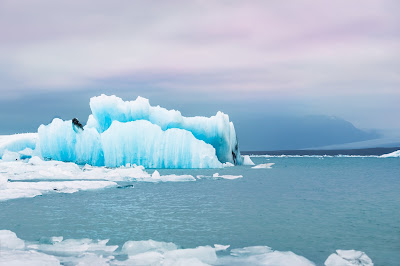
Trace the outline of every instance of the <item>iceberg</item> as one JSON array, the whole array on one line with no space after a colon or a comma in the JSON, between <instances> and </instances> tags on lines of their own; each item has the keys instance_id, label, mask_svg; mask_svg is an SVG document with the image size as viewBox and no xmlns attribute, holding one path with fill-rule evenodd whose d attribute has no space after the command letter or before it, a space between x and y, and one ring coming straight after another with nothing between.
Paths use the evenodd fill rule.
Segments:
<instances>
[{"instance_id":1,"label":"iceberg","mask_svg":"<svg viewBox=\"0 0 400 266\"><path fill-rule=\"evenodd\" d=\"M253 161L251 159L249 155L244 155L243 158L243 165L246 165L251 166L255 165Z\"/></svg>"},{"instance_id":2,"label":"iceberg","mask_svg":"<svg viewBox=\"0 0 400 266\"><path fill-rule=\"evenodd\" d=\"M43 158L68 162L98 166L116 167L131 164L141 165L147 168L222 168L224 164L241 164L242 160L233 123L229 121L229 116L221 112L211 117L183 117L179 111L166 109L159 106L151 106L148 99L139 97L134 101L123 101L120 97L102 95L90 99L90 106L92 113L89 117L86 125L82 129L78 120L66 121L56 118L48 125L41 125L38 130L40 151Z\"/></svg>"},{"instance_id":3,"label":"iceberg","mask_svg":"<svg viewBox=\"0 0 400 266\"><path fill-rule=\"evenodd\" d=\"M394 152L382 155L379 157L384 158L399 157L400 157L400 150L396 151L394 151Z\"/></svg>"}]
</instances>

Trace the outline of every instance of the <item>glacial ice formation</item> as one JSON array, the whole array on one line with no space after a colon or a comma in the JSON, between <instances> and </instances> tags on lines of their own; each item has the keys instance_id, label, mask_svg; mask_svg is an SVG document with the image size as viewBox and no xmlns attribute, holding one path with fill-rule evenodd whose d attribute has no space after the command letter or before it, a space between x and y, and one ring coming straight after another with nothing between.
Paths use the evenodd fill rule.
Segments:
<instances>
[{"instance_id":1,"label":"glacial ice formation","mask_svg":"<svg viewBox=\"0 0 400 266\"><path fill-rule=\"evenodd\" d=\"M229 116L221 112L209 118L205 117L183 117L179 111L165 109L158 106L152 107L147 99L139 97L134 101L125 101L115 96L102 95L90 99L90 107L92 111L84 130L75 130L72 121L64 121L55 118L48 126L42 125L38 129L41 155L45 158L49 159L101 166L113 167L122 166L128 163L141 165L147 168L222 168L224 163L241 164L242 160L233 123L229 121Z\"/></svg>"}]
</instances>

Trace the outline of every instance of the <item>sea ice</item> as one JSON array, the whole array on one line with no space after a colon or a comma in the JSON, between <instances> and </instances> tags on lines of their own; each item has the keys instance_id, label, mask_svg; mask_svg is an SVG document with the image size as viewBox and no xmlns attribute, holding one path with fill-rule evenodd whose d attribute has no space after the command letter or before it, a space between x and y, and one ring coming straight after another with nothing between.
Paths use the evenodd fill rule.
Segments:
<instances>
[{"instance_id":1,"label":"sea ice","mask_svg":"<svg viewBox=\"0 0 400 266\"><path fill-rule=\"evenodd\" d=\"M18 249L23 249L25 246L25 244L23 240L19 239L15 233L9 230L0 230L0 250L9 249L13 249L11 250Z\"/></svg>"},{"instance_id":2,"label":"sea ice","mask_svg":"<svg viewBox=\"0 0 400 266\"><path fill-rule=\"evenodd\" d=\"M243 160L242 164L245 165L250 165L248 166L252 165L255 165L253 161L251 159L249 155L245 155L243 156Z\"/></svg>"},{"instance_id":3,"label":"sea ice","mask_svg":"<svg viewBox=\"0 0 400 266\"><path fill-rule=\"evenodd\" d=\"M26 265L33 266L61 266L60 261L56 257L42 253L37 252L32 250L27 251L19 250L0 250L0 265L9 266L22 266Z\"/></svg>"},{"instance_id":4,"label":"sea ice","mask_svg":"<svg viewBox=\"0 0 400 266\"><path fill-rule=\"evenodd\" d=\"M0 188L0 201L1 201L19 198L34 197L40 195L44 193L52 192L65 193L73 193L82 190L89 190L105 188L115 186L118 184L110 181L74 181L52 182L47 182L43 181L41 182L8 182Z\"/></svg>"},{"instance_id":5,"label":"sea ice","mask_svg":"<svg viewBox=\"0 0 400 266\"><path fill-rule=\"evenodd\" d=\"M395 151L391 153L386 154L379 156L382 158L398 157L400 157L400 150L396 151Z\"/></svg>"},{"instance_id":6,"label":"sea ice","mask_svg":"<svg viewBox=\"0 0 400 266\"><path fill-rule=\"evenodd\" d=\"M109 240L75 239L69 239L63 240L62 237L51 238L45 241L26 242L18 238L15 233L8 230L0 230L0 265L60 265L60 263L64 265L272 265L282 265L311 266L316 265L307 259L289 251L276 251L266 246L255 246L233 249L229 251L229 245L200 246L193 248L179 248L176 244L169 242L160 242L152 240L138 241L127 241L118 252L118 245L107 245ZM333 254L324 262L328 266L338 265L361 266L372 266L372 262L364 252L350 250L338 250L337 254ZM121 256L126 254L128 258Z\"/></svg>"},{"instance_id":7,"label":"sea ice","mask_svg":"<svg viewBox=\"0 0 400 266\"><path fill-rule=\"evenodd\" d=\"M226 245L214 244L215 251L222 251L227 250L230 246L231 245Z\"/></svg>"},{"instance_id":8,"label":"sea ice","mask_svg":"<svg viewBox=\"0 0 400 266\"><path fill-rule=\"evenodd\" d=\"M372 261L365 253L361 251L351 250L336 250L336 253L331 254L327 259L325 262L325 266L373 266L373 262Z\"/></svg>"},{"instance_id":9,"label":"sea ice","mask_svg":"<svg viewBox=\"0 0 400 266\"><path fill-rule=\"evenodd\" d=\"M219 175L219 173L214 173L212 177L215 178L230 179L236 179L244 177L241 175Z\"/></svg>"},{"instance_id":10,"label":"sea ice","mask_svg":"<svg viewBox=\"0 0 400 266\"><path fill-rule=\"evenodd\" d=\"M272 168L272 165L276 164L274 163L267 163L263 164L258 164L258 165L251 167L254 169L268 169Z\"/></svg>"},{"instance_id":11,"label":"sea ice","mask_svg":"<svg viewBox=\"0 0 400 266\"><path fill-rule=\"evenodd\" d=\"M173 175L175 174L169 175L163 175L162 177L156 169L151 176L151 178L145 178L140 181L155 182L179 182L192 181L196 181L196 179L191 175Z\"/></svg>"}]
</instances>

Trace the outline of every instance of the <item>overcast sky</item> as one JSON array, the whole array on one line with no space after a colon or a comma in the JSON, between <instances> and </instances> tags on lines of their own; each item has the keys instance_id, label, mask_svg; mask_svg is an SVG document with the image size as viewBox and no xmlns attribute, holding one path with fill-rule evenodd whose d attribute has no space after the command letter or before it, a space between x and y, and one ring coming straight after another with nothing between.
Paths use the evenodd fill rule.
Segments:
<instances>
[{"instance_id":1,"label":"overcast sky","mask_svg":"<svg viewBox=\"0 0 400 266\"><path fill-rule=\"evenodd\" d=\"M3 122L1 131L19 121L23 117L30 116L35 123L44 116L71 115L88 113L88 98L101 93L115 94L130 100L140 95L150 98L150 102L178 109L188 114L208 115L219 109L240 111L243 115L254 113L297 115L317 114L342 117L362 129L376 129L391 133L400 128L400 0L272 1L106 1L0 0L0 117Z\"/></svg>"}]
</instances>

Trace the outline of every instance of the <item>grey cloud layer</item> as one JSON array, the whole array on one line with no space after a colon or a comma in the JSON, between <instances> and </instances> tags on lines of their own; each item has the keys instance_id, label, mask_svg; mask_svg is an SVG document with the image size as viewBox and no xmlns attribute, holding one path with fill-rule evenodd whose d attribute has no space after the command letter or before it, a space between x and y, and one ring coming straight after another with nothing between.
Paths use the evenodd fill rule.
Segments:
<instances>
[{"instance_id":1,"label":"grey cloud layer","mask_svg":"<svg viewBox=\"0 0 400 266\"><path fill-rule=\"evenodd\" d=\"M228 94L234 99L244 98L297 97L302 101L311 98L322 104L308 103L320 112L325 105L333 109L340 107L349 114L352 108L365 108L355 100L364 97L367 101L377 96L400 97L400 59L399 48L400 22L398 1L346 0L324 2L320 1L169 1L19 1L2 0L0 4L0 88L4 98L19 98L31 90L47 92L74 90L95 86L103 81L116 80L130 80L174 92L188 91L214 93L221 98ZM341 106L331 101L331 97L345 97L353 101L353 105ZM367 119L360 117L353 118L365 127ZM387 123L396 123L394 118Z\"/></svg>"}]
</instances>

